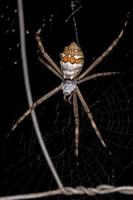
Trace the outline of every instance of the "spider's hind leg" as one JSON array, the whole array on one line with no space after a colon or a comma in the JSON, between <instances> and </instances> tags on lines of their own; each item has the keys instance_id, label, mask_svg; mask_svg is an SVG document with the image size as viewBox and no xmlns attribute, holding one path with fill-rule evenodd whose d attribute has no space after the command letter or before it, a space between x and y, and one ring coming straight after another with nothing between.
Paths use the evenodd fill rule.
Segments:
<instances>
[{"instance_id":1,"label":"spider's hind leg","mask_svg":"<svg viewBox=\"0 0 133 200\"><path fill-rule=\"evenodd\" d=\"M97 136L100 140L102 144L105 148L107 147L105 143L99 130L93 118L93 116L90 110L90 109L84 99L78 87L76 87L76 92L79 98L84 109L87 114L88 117L95 132Z\"/></svg>"},{"instance_id":2,"label":"spider's hind leg","mask_svg":"<svg viewBox=\"0 0 133 200\"><path fill-rule=\"evenodd\" d=\"M12 131L16 129L19 124L31 113L33 109L34 109L43 102L55 94L60 90L61 90L61 85L58 86L46 94L40 98L35 102L34 102L30 108L19 118L13 126L11 130L12 130Z\"/></svg>"},{"instance_id":3,"label":"spider's hind leg","mask_svg":"<svg viewBox=\"0 0 133 200\"><path fill-rule=\"evenodd\" d=\"M73 95L73 108L75 123L75 156L78 157L79 151L79 113L78 109L77 96L76 92L74 90Z\"/></svg>"}]
</instances>

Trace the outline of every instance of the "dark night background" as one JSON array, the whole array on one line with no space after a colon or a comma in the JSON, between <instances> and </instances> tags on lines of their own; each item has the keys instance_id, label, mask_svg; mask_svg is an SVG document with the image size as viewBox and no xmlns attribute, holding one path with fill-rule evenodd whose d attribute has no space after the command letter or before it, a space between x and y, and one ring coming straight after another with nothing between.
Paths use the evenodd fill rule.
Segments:
<instances>
[{"instance_id":1,"label":"dark night background","mask_svg":"<svg viewBox=\"0 0 133 200\"><path fill-rule=\"evenodd\" d=\"M76 159L74 155L74 123L72 109L71 105L64 103L61 92L53 97L37 108L37 114L42 134L52 159L59 174L61 179L65 186L74 186L82 185L87 187L96 186L101 184L122 185L133 185L133 180L131 176L133 169L133 117L132 113L133 109L133 58L133 42L132 38L133 16L133 4L129 1L83 0L75 1L76 8L82 5L82 7L75 15L77 25L79 41L81 47L85 55L85 68L105 50L116 37L120 31L126 19L127 12L131 11L128 25L122 38L115 50L98 66L92 72L113 71L118 71L122 72L119 76L104 78L82 84L80 88L87 102L90 106L97 124L108 146L108 151L102 147L80 105L80 131L79 166L76 165ZM18 118L28 108L23 79L21 61L19 35L17 9L17 2L9 0L1 0L0 5L0 90L1 96L0 101L0 111L1 115L0 128L0 196L24 193L45 191L57 188L56 184L51 174L43 157L35 135L31 119L27 118L14 132L10 131L13 124ZM35 40L35 32L45 23L41 36L46 49L49 54L58 65L59 63L59 55L63 50L64 46L75 40L75 31L72 18L66 22L65 21L71 14L71 0L47 0L49 1L24 0L24 5L27 51L28 63L31 87L34 101L36 100L58 85L61 82L38 61L36 41ZM109 199L113 200L122 199L132 199L132 196L128 196L114 194L110 195L90 197L89 199ZM48 199L88 199L87 195L67 197L58 196ZM110 150L113 156L108 155Z\"/></svg>"}]
</instances>

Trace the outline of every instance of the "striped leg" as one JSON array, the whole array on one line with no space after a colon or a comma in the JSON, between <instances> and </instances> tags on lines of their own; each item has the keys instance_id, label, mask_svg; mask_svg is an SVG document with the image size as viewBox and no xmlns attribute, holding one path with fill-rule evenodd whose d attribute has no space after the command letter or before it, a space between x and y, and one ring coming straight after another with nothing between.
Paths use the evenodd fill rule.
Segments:
<instances>
[{"instance_id":1,"label":"striped leg","mask_svg":"<svg viewBox=\"0 0 133 200\"><path fill-rule=\"evenodd\" d=\"M88 117L95 132L97 136L100 140L103 146L106 147L106 145L102 138L100 131L99 131L95 122L93 118L93 116L89 108L82 95L78 87L77 86L76 91L78 96L84 109L87 114Z\"/></svg>"},{"instance_id":2,"label":"striped leg","mask_svg":"<svg viewBox=\"0 0 133 200\"><path fill-rule=\"evenodd\" d=\"M48 67L46 68L48 69L58 77L62 80L63 79L61 75L50 65L46 62L40 57L39 56L39 60L44 66Z\"/></svg>"},{"instance_id":3,"label":"striped leg","mask_svg":"<svg viewBox=\"0 0 133 200\"><path fill-rule=\"evenodd\" d=\"M14 131L12 130L16 129L19 124L30 114L33 109L46 100L52 96L60 90L61 90L61 85L60 85L54 89L42 97L40 98L35 102L33 104L23 115L19 118L13 126L11 130Z\"/></svg>"},{"instance_id":4,"label":"striped leg","mask_svg":"<svg viewBox=\"0 0 133 200\"><path fill-rule=\"evenodd\" d=\"M38 47L44 58L53 68L58 74L62 76L62 73L60 69L56 64L47 53L44 48L41 41L40 34L41 29L39 29L36 33L35 38L37 42Z\"/></svg>"},{"instance_id":5,"label":"striped leg","mask_svg":"<svg viewBox=\"0 0 133 200\"><path fill-rule=\"evenodd\" d=\"M89 73L101 62L102 62L103 59L112 52L112 51L117 45L124 33L125 29L127 25L128 19L130 13L128 12L127 16L127 20L126 20L122 29L117 37L107 49L88 67L87 70L80 75L79 76L77 79L80 80L83 78Z\"/></svg>"},{"instance_id":6,"label":"striped leg","mask_svg":"<svg viewBox=\"0 0 133 200\"><path fill-rule=\"evenodd\" d=\"M79 149L79 115L78 108L77 99L77 95L75 91L73 94L73 109L74 113L75 125L75 156L78 157Z\"/></svg>"},{"instance_id":7,"label":"striped leg","mask_svg":"<svg viewBox=\"0 0 133 200\"><path fill-rule=\"evenodd\" d=\"M98 73L87 76L84 78L78 81L78 84L85 82L89 80L94 79L99 77L110 76L120 74L120 72L101 72L103 73Z\"/></svg>"}]
</instances>

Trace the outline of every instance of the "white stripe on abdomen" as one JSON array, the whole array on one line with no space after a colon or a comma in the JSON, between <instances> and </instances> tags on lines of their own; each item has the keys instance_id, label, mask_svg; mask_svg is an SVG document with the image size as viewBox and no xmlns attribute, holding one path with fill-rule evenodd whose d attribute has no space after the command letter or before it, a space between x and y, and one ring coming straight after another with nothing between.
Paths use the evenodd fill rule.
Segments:
<instances>
[{"instance_id":1,"label":"white stripe on abdomen","mask_svg":"<svg viewBox=\"0 0 133 200\"><path fill-rule=\"evenodd\" d=\"M64 79L68 79L72 80L73 79L81 72L83 65L84 64L79 63L78 65L77 63L71 64L70 62L66 62L66 63L61 61L60 63L63 74Z\"/></svg>"}]
</instances>

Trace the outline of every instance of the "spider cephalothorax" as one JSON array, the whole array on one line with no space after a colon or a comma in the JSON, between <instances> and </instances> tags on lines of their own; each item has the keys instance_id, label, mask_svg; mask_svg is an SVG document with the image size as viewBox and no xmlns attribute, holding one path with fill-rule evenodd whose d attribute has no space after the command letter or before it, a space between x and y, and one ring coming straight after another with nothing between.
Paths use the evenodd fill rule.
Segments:
<instances>
[{"instance_id":1,"label":"spider cephalothorax","mask_svg":"<svg viewBox=\"0 0 133 200\"><path fill-rule=\"evenodd\" d=\"M117 37L113 42L107 49L107 50L100 55L84 72L80 74L84 64L84 56L82 51L80 47L74 42L72 42L69 46L65 47L63 53L60 54L61 59L60 62L61 68L57 65L56 64L47 53L44 48L41 41L40 36L40 28L39 30L36 34L36 41L43 58L39 57L39 59L44 66L46 67L53 73L62 81L61 84L36 101L17 121L12 128L13 131L16 128L18 124L22 122L26 116L28 116L35 107L43 102L59 91L62 90L64 95L64 97L72 98L73 109L75 121L75 155L78 156L79 136L79 119L78 102L78 98L81 103L84 109L87 114L89 120L97 136L100 140L103 146L106 147L106 145L96 124L90 109L85 100L78 86L79 85L84 82L94 79L98 77L109 76L114 75L120 73L118 72L106 72L91 74L89 73L112 51L112 50L118 43L124 32L124 30L127 24L127 21L126 21L123 28Z\"/></svg>"}]
</instances>

